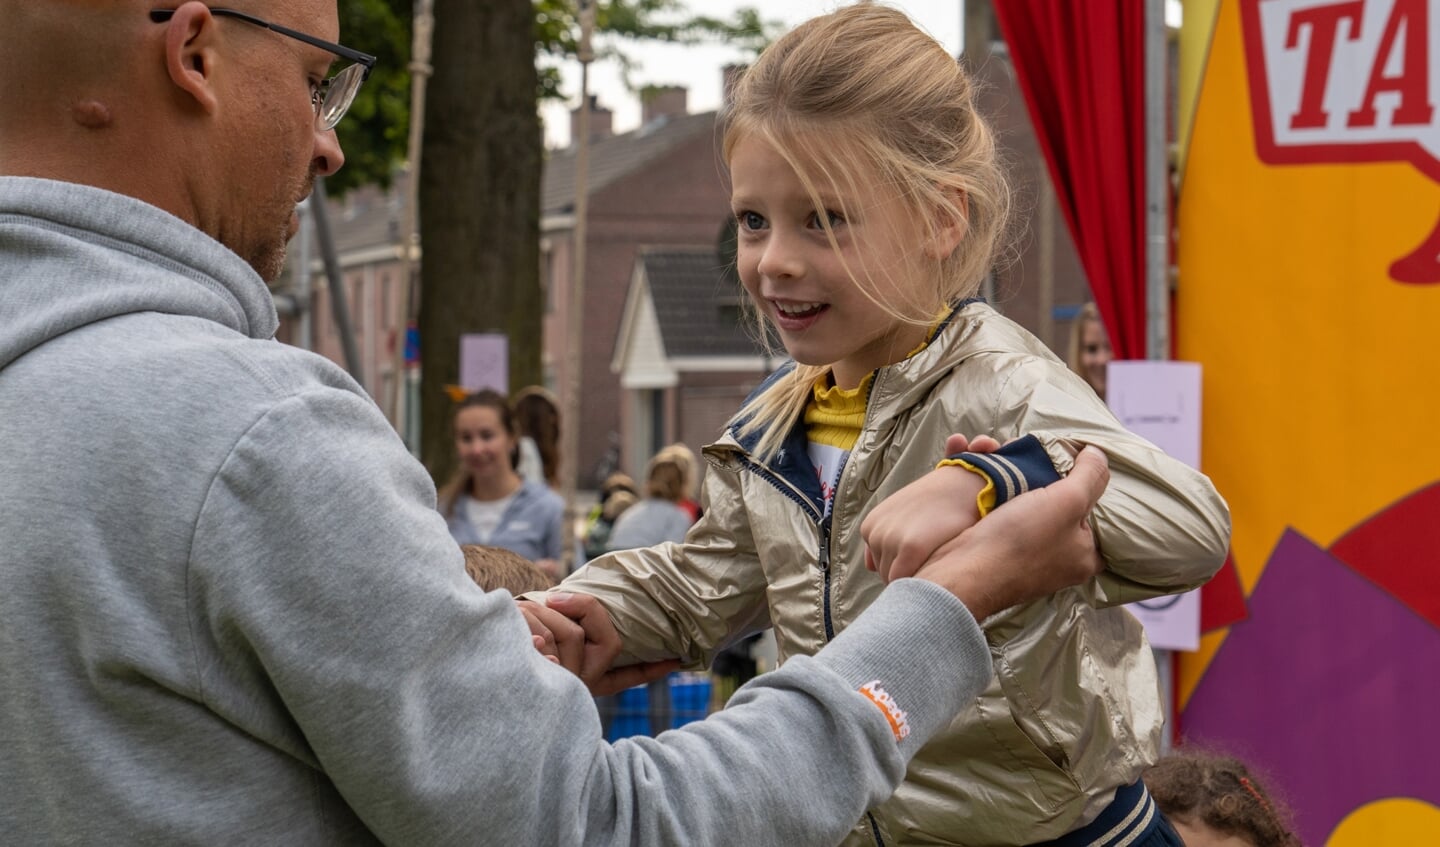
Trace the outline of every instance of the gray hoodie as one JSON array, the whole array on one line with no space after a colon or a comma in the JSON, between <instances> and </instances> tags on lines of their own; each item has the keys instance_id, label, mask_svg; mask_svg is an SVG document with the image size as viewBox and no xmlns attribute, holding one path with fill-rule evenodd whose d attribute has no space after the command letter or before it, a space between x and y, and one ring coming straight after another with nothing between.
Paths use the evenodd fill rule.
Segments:
<instances>
[{"instance_id":1,"label":"gray hoodie","mask_svg":"<svg viewBox=\"0 0 1440 847\"><path fill-rule=\"evenodd\" d=\"M965 608L934 584L902 580L819 656L797 658L741 690L723 714L660 737L605 744L591 699L576 678L539 657L508 593L485 594L468 580L425 473L356 384L331 362L270 340L278 322L266 287L242 260L190 225L134 199L74 184L0 177L0 825L5 843L392 844L834 844L868 806L891 794L915 750L984 687L991 670L983 636ZM876 679L908 717L909 736L899 741L886 714L856 689Z\"/></svg>"}]
</instances>

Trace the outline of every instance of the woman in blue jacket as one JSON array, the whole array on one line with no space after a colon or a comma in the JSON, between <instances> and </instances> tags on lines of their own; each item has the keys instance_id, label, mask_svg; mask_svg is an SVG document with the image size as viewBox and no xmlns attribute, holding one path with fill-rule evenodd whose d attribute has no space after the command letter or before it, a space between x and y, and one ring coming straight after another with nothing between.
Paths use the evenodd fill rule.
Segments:
<instances>
[{"instance_id":1,"label":"woman in blue jacket","mask_svg":"<svg viewBox=\"0 0 1440 847\"><path fill-rule=\"evenodd\" d=\"M452 422L460 465L453 479L439 491L439 506L453 537L461 544L479 544L507 548L532 561L557 580L565 575L564 501L543 483L527 482L517 473L518 443L511 407L503 395L488 389L469 394L457 405Z\"/></svg>"}]
</instances>

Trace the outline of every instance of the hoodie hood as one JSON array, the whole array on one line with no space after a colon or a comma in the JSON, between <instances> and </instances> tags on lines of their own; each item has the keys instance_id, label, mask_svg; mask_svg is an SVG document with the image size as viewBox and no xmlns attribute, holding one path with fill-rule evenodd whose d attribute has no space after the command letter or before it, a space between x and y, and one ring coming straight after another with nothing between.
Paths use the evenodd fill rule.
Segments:
<instances>
[{"instance_id":1,"label":"hoodie hood","mask_svg":"<svg viewBox=\"0 0 1440 847\"><path fill-rule=\"evenodd\" d=\"M84 325L131 313L150 312L188 315L207 319L254 339L271 338L279 323L268 287L247 263L219 242L169 213L134 198L84 185L32 178L0 177L0 368L4 368L34 348Z\"/></svg>"}]
</instances>

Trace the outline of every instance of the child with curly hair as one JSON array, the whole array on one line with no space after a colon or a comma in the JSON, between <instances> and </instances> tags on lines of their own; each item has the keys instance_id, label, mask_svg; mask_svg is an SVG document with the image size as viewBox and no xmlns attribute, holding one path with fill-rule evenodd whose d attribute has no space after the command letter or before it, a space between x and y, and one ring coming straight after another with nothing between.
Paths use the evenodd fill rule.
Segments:
<instances>
[{"instance_id":1,"label":"child with curly hair","mask_svg":"<svg viewBox=\"0 0 1440 847\"><path fill-rule=\"evenodd\" d=\"M1290 829L1287 811L1278 800L1263 788L1259 780L1243 762L1232 757L1201 752L1186 751L1169 755L1144 772L1143 779L1156 803L1169 819L1188 847L1300 847L1301 841Z\"/></svg>"}]
</instances>

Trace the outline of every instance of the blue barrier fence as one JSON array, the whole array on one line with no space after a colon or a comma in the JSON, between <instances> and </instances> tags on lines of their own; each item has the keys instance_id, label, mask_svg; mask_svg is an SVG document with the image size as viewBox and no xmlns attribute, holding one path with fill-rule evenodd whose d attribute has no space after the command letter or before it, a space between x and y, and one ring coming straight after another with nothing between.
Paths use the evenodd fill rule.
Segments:
<instances>
[{"instance_id":1,"label":"blue barrier fence","mask_svg":"<svg viewBox=\"0 0 1440 847\"><path fill-rule=\"evenodd\" d=\"M711 697L711 682L708 675L701 673L681 672L672 674L667 678L670 700L669 709L662 709L657 718L662 725L658 731L651 726L649 697L646 686L639 686L621 692L611 716L607 739L611 741L635 735L653 735L665 729L676 728L708 716Z\"/></svg>"}]
</instances>

